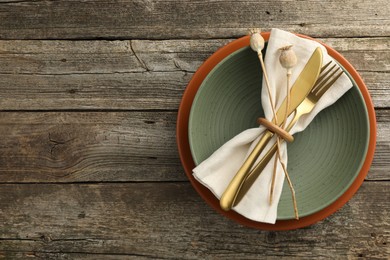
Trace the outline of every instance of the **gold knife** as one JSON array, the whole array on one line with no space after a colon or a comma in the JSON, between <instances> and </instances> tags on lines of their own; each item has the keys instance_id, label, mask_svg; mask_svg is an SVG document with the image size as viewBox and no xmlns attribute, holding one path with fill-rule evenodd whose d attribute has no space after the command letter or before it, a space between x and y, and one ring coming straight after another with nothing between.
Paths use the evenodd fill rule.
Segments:
<instances>
[{"instance_id":1,"label":"gold knife","mask_svg":"<svg viewBox=\"0 0 390 260\"><path fill-rule=\"evenodd\" d=\"M248 174L240 188L237 192L236 196L233 203L233 206L236 206L241 200L244 196L249 190L255 181L264 169L265 167L272 158L276 152L277 150L277 144L275 143L270 149L262 158L260 161Z\"/></svg>"},{"instance_id":2,"label":"gold knife","mask_svg":"<svg viewBox=\"0 0 390 260\"><path fill-rule=\"evenodd\" d=\"M287 113L289 116L310 92L319 75L322 64L322 52L320 48L316 48L312 55L297 79L291 89L291 97L289 109ZM230 210L235 201L240 190L247 176L254 164L256 160L264 148L271 139L274 134L268 130L266 130L262 137L249 155L224 192L220 200L220 205L222 209L226 211ZM286 110L286 98L282 103L277 112L277 120L273 119L273 124L282 125Z\"/></svg>"}]
</instances>

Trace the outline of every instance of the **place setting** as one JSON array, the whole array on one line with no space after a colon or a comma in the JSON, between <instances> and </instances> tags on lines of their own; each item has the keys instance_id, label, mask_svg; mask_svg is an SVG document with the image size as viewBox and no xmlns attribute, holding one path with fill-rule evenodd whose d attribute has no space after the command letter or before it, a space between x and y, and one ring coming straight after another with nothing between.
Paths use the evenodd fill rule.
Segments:
<instances>
[{"instance_id":1,"label":"place setting","mask_svg":"<svg viewBox=\"0 0 390 260\"><path fill-rule=\"evenodd\" d=\"M182 97L177 120L177 142L180 158L188 179L201 197L219 213L245 226L265 230L289 230L309 226L333 214L350 200L362 184L369 170L374 154L376 139L376 126L375 113L370 95L361 77L351 64L337 51L316 39L274 28L269 32L262 32L258 29L250 29L247 35L222 46L201 65L189 83Z\"/></svg>"}]
</instances>

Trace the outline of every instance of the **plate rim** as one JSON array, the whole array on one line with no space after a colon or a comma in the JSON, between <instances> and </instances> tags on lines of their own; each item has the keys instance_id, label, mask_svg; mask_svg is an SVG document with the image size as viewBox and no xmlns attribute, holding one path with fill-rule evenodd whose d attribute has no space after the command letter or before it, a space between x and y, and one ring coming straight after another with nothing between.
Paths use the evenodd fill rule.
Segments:
<instances>
[{"instance_id":1,"label":"plate rim","mask_svg":"<svg viewBox=\"0 0 390 260\"><path fill-rule=\"evenodd\" d=\"M211 191L198 182L192 175L192 170L195 166L189 146L188 127L189 116L193 101L197 92L203 81L212 69L218 65L222 60L240 48L248 46L250 38L248 35L235 40L223 46L209 57L197 70L188 84L185 90L180 104L177 118L176 135L178 149L181 162L186 174L192 185L200 196L215 210L221 214L243 225L257 229L266 230L287 230L305 227L313 224L331 215L343 206L348 200L352 198L363 182L368 172L373 159L376 143L376 119L374 107L370 96L368 90L360 76L354 68L342 55L332 48L321 42L308 36L300 34L296 34L297 36L313 40L323 45L327 50L329 55L341 64L351 76L356 83L363 97L367 110L369 121L369 142L366 157L359 173L349 188L335 201L323 209L310 215L303 217L298 220L277 220L275 224L270 224L258 222L248 219L233 211L224 211L220 208L218 199L213 195ZM269 40L270 32L263 32L261 33L265 40Z\"/></svg>"}]
</instances>

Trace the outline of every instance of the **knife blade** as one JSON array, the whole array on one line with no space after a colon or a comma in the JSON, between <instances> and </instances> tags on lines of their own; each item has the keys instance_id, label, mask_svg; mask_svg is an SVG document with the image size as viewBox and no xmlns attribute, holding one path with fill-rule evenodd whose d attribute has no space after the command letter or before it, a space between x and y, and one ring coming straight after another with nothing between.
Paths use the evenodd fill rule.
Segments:
<instances>
[{"instance_id":1,"label":"knife blade","mask_svg":"<svg viewBox=\"0 0 390 260\"><path fill-rule=\"evenodd\" d=\"M274 135L275 134L267 130L266 130L262 137L256 145L234 177L233 178L224 192L220 200L220 205L223 210L227 211L231 209L232 205L236 205L235 201L240 190L245 180L258 157L264 148ZM320 48L316 48L306 64L304 68L291 88L291 94L290 105L287 114L290 115L306 97L308 95L317 79L322 65L322 52ZM286 112L287 101L285 97L276 114L277 118L272 120L276 125L282 125Z\"/></svg>"}]
</instances>

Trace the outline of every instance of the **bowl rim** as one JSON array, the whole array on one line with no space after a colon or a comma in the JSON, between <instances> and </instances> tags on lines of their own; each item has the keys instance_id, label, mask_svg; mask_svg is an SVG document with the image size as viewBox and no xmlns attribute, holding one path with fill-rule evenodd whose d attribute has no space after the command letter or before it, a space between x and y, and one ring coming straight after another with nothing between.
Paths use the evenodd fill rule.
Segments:
<instances>
[{"instance_id":1,"label":"bowl rim","mask_svg":"<svg viewBox=\"0 0 390 260\"><path fill-rule=\"evenodd\" d=\"M366 157L359 173L351 185L338 199L328 206L317 212L307 216L303 217L298 220L277 220L275 224L270 224L258 222L248 219L234 211L224 211L220 208L218 199L213 195L211 191L197 181L192 174L192 170L195 166L189 146L188 129L189 116L193 101L200 86L211 70L225 58L237 50L249 45L250 36L245 36L235 40L222 47L209 57L198 69L193 76L184 92L179 108L177 119L176 132L176 139L181 162L186 174L192 185L200 196L213 208L221 214L243 225L254 228L264 230L290 230L305 227L313 224L331 215L343 206L348 200L352 198L363 182L368 172L373 159L376 143L376 119L374 107L370 96L368 90L359 74L354 68L340 53L323 43L306 35L296 34L298 36L316 41L323 45L327 50L329 55L341 64L351 76L356 83L363 97L366 107L368 115L370 128L369 141ZM261 32L266 42L269 38L270 32Z\"/></svg>"}]
</instances>

